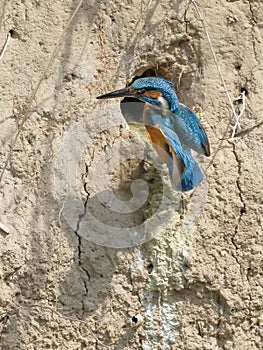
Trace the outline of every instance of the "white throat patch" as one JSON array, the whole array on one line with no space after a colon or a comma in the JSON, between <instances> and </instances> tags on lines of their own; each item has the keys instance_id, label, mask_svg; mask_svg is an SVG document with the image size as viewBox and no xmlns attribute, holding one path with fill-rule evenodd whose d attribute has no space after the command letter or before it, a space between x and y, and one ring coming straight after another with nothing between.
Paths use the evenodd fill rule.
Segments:
<instances>
[{"instance_id":1,"label":"white throat patch","mask_svg":"<svg viewBox=\"0 0 263 350\"><path fill-rule=\"evenodd\" d=\"M162 109L167 110L169 110L169 104L165 98L161 96L159 98L158 96L158 101L159 101L162 107Z\"/></svg>"}]
</instances>

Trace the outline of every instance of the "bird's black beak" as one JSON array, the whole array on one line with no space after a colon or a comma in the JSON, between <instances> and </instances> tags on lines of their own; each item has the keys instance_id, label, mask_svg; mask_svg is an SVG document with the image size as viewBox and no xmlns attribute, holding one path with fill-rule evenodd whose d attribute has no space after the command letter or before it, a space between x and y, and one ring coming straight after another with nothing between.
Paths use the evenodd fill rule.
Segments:
<instances>
[{"instance_id":1,"label":"bird's black beak","mask_svg":"<svg viewBox=\"0 0 263 350\"><path fill-rule=\"evenodd\" d=\"M136 90L132 88L123 88L125 89L118 90L102 95L98 96L97 99L107 99L123 97L135 97L136 95Z\"/></svg>"}]
</instances>

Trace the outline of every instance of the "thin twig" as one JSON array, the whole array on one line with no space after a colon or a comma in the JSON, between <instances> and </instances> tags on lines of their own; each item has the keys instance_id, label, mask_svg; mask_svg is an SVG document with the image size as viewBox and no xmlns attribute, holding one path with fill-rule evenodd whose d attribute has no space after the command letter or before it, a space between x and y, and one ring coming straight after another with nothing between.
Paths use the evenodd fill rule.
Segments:
<instances>
[{"instance_id":1,"label":"thin twig","mask_svg":"<svg viewBox=\"0 0 263 350\"><path fill-rule=\"evenodd\" d=\"M3 57L9 42L12 36L11 31L9 31L9 34L8 32L7 37L3 47L0 53L0 62Z\"/></svg>"},{"instance_id":2,"label":"thin twig","mask_svg":"<svg viewBox=\"0 0 263 350\"><path fill-rule=\"evenodd\" d=\"M231 138L233 140L235 136L237 127L238 127L239 121L245 110L246 106L246 98L245 91L242 91L242 92L239 98L235 99L237 100L242 99L242 107L240 112L237 118L237 120L233 128L233 130Z\"/></svg>"},{"instance_id":3,"label":"thin twig","mask_svg":"<svg viewBox=\"0 0 263 350\"><path fill-rule=\"evenodd\" d=\"M237 128L237 126L240 130L241 128L239 121L239 117L240 118L237 114L234 107L230 94L228 90L225 82L223 78L219 64L213 47L208 30L207 30L205 22L197 4L195 0L191 0L191 2L194 6L199 17L202 23L203 28L205 32L212 55L216 65L217 70L224 88L225 92L227 96L228 101L230 105L234 116L236 120L236 127L234 128Z\"/></svg>"},{"instance_id":4,"label":"thin twig","mask_svg":"<svg viewBox=\"0 0 263 350\"><path fill-rule=\"evenodd\" d=\"M84 0L80 0L76 8L70 18L61 34L57 43L52 53L47 65L42 74L35 88L32 93L30 98L26 106L25 112L22 119L21 123L19 126L14 139L10 146L10 149L6 160L4 164L3 169L0 175L0 183L1 183L4 173L9 162L11 158L12 151L17 141L20 134L23 129L23 127L28 118L30 113L30 109L37 92L46 76L46 74L52 63L58 51L59 47L63 41L66 33L68 29L79 10Z\"/></svg>"},{"instance_id":5,"label":"thin twig","mask_svg":"<svg viewBox=\"0 0 263 350\"><path fill-rule=\"evenodd\" d=\"M236 134L235 133L235 138L240 137L242 137L248 134L253 131L253 130L258 128L262 126L263 124L263 120L260 121L260 122L253 126L247 129L241 131Z\"/></svg>"}]
</instances>

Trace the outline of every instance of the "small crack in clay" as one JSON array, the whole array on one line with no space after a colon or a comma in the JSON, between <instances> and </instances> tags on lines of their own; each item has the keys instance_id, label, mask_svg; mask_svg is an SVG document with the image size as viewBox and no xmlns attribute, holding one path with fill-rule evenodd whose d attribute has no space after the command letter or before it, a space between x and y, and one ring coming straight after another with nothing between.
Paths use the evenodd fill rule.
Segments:
<instances>
[{"instance_id":1,"label":"small crack in clay","mask_svg":"<svg viewBox=\"0 0 263 350\"><path fill-rule=\"evenodd\" d=\"M80 269L84 272L88 279L89 281L90 279L90 275L88 271L83 267L81 262L82 246L82 240L80 234L78 233L80 226L81 221L84 216L86 215L88 198L89 198L89 194L87 192L87 197L85 202L84 205L84 212L80 215L79 216L77 224L77 228L75 232L76 235L78 239L78 265ZM85 292L82 296L82 302L81 300L82 306L82 318L85 313L84 297L88 294L88 290L86 280L85 278L81 276L85 290Z\"/></svg>"},{"instance_id":2,"label":"small crack in clay","mask_svg":"<svg viewBox=\"0 0 263 350\"><path fill-rule=\"evenodd\" d=\"M245 201L243 197L243 192L240 184L241 170L241 162L238 156L238 154L236 150L235 144L233 142L233 153L235 157L237 164L237 168L238 174L236 180L236 185L238 190L238 194L241 204L240 212L237 221L234 231L234 235L231 237L231 241L236 250L236 252L239 248L236 242L235 243L235 238L238 233L239 227L243 216L246 212L246 205ZM232 253L233 258L235 259L239 266L240 270L240 274L242 275L241 264L238 259L236 255Z\"/></svg>"},{"instance_id":3,"label":"small crack in clay","mask_svg":"<svg viewBox=\"0 0 263 350\"><path fill-rule=\"evenodd\" d=\"M88 270L83 267L81 262L82 246L82 239L79 233L81 221L86 216L87 210L87 206L90 195L90 194L87 190L87 184L85 181L83 187L85 194L86 192L86 199L84 203L84 208L83 213L80 214L78 218L77 225L75 232L76 235L78 239L78 265L80 269L84 272L87 277L88 280L90 280L90 275L88 271ZM88 294L88 290L86 280L84 277L82 277L83 283L85 289L85 293L82 297L82 315L84 315L85 311L84 300L84 296ZM89 172L89 167L90 167L95 155L94 156L94 151L91 156L90 162L88 165L86 162L85 167L86 171L85 172L85 177ZM84 174L81 179L84 180Z\"/></svg>"},{"instance_id":4,"label":"small crack in clay","mask_svg":"<svg viewBox=\"0 0 263 350\"><path fill-rule=\"evenodd\" d=\"M246 205L245 201L243 197L243 192L240 184L241 170L241 162L238 156L238 154L235 147L235 144L233 144L233 152L237 163L238 171L238 175L236 180L236 184L238 189L238 193L241 204L240 213L239 215L237 224L235 228L235 235L237 234L239 225L241 221L242 217L246 212Z\"/></svg>"}]
</instances>

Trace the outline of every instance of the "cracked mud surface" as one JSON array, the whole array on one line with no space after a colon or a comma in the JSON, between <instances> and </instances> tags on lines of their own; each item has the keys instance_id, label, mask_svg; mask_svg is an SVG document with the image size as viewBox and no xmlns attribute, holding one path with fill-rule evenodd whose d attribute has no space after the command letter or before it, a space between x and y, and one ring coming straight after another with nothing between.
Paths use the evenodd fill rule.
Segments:
<instances>
[{"instance_id":1,"label":"cracked mud surface","mask_svg":"<svg viewBox=\"0 0 263 350\"><path fill-rule=\"evenodd\" d=\"M224 79L234 101L246 89L246 107L240 121L242 128L237 138L230 140L234 121L201 23L192 5L188 8L188 1L131 1L84 2L70 28L33 102L32 111L13 149L11 160L1 181L0 241L0 349L90 349L186 349L254 350L262 348L263 327L262 312L263 295L262 258L262 201L263 185L262 176L263 5L261 1L200 1L200 10L204 17ZM213 160L208 169L207 180L199 197L180 197L171 222L160 234L142 245L123 249L106 248L85 239L81 232L87 208L94 207L99 215L91 174L96 170L98 177L106 167L106 161L98 168L98 160L121 140L146 147L144 143L128 130L119 110L119 101L103 102L99 114L97 95L120 88L147 70L174 81L180 101L200 113L211 142ZM0 48L10 30L15 32L0 63L1 79L0 89L1 133L0 164L2 168L27 102L41 75L65 25L77 2L62 1L26 2L3 1L0 8ZM76 221L70 224L63 216L64 202L60 200L54 178L55 174L63 179L71 175L57 172L58 155L67 160L67 153L59 153L76 124L92 135L92 143L84 149L79 167L70 169L77 179L76 185L84 205L74 212ZM129 161L108 175L114 189L121 189L122 199L130 200L127 183L139 174L151 184L152 194L149 206L136 216L129 215L130 226L157 210L152 201L159 199L152 173L139 163ZM109 214L105 207L103 219L123 227L128 217ZM78 150L77 135L71 149L73 157ZM71 196L65 183L59 194ZM105 108L110 109L108 120L103 119ZM209 159L204 159L202 166L209 165ZM239 99L236 104L238 111L242 108ZM97 126L103 122L101 131ZM109 122L114 124L106 130Z\"/></svg>"}]
</instances>

